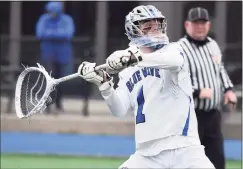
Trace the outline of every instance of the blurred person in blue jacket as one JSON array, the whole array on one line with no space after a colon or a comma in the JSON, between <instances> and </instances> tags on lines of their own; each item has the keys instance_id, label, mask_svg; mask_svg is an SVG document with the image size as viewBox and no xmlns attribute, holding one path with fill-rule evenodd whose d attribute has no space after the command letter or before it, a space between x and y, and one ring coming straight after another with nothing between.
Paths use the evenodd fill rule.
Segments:
<instances>
[{"instance_id":1,"label":"blurred person in blue jacket","mask_svg":"<svg viewBox=\"0 0 243 169\"><path fill-rule=\"evenodd\" d=\"M75 29L74 24L72 17L67 14L63 13L63 2L53 2L55 1L46 3L46 13L40 16L36 26L36 37L40 40L41 44L41 60L42 64L47 70L52 72L52 76L55 78L59 78L68 74L72 73L72 49L71 40L74 34ZM57 111L63 111L63 107L61 103L62 93L59 88L57 91L56 102L55 100Z\"/></svg>"}]
</instances>

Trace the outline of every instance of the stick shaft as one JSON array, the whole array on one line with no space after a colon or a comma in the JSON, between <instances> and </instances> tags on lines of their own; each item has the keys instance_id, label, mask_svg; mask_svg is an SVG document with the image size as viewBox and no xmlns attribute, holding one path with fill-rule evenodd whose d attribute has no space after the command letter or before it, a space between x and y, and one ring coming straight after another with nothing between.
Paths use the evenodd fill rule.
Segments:
<instances>
[{"instance_id":1,"label":"stick shaft","mask_svg":"<svg viewBox=\"0 0 243 169\"><path fill-rule=\"evenodd\" d=\"M79 77L79 73L76 73L66 76L63 77L58 79L55 79L55 81L57 84L60 83L73 79Z\"/></svg>"},{"instance_id":2,"label":"stick shaft","mask_svg":"<svg viewBox=\"0 0 243 169\"><path fill-rule=\"evenodd\" d=\"M76 73L66 76L63 77L55 80L55 81L57 84L60 83L73 79L79 77L80 74L79 73ZM104 69L108 67L108 65L106 64L101 64L103 65L96 66L95 69L97 71L101 69Z\"/></svg>"},{"instance_id":3,"label":"stick shaft","mask_svg":"<svg viewBox=\"0 0 243 169\"><path fill-rule=\"evenodd\" d=\"M107 64L101 64L103 65L96 66L95 69L97 71L101 69L105 69L108 68L109 65Z\"/></svg>"}]
</instances>

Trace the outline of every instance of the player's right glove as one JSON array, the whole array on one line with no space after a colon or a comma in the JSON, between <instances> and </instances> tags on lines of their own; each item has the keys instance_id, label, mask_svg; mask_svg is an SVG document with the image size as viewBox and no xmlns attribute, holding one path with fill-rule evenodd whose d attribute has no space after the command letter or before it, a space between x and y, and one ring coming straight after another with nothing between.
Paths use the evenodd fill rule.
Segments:
<instances>
[{"instance_id":1,"label":"player's right glove","mask_svg":"<svg viewBox=\"0 0 243 169\"><path fill-rule=\"evenodd\" d=\"M110 75L105 71L103 70L95 71L95 69L96 63L84 62L79 66L78 71L78 72L83 79L87 81L95 84L99 87L105 82L108 81L112 80L111 79Z\"/></svg>"},{"instance_id":2,"label":"player's right glove","mask_svg":"<svg viewBox=\"0 0 243 169\"><path fill-rule=\"evenodd\" d=\"M109 73L117 73L123 70L124 68L135 65L140 61L142 60L142 54L139 48L135 47L136 46L132 46L125 50L122 50L116 51L109 56L106 61L106 62L109 66L107 70L108 70Z\"/></svg>"}]
</instances>

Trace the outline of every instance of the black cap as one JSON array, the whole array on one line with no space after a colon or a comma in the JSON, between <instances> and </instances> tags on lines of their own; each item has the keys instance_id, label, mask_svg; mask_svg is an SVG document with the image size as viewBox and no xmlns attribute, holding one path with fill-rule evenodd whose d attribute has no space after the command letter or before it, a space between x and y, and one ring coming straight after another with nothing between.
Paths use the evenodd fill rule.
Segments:
<instances>
[{"instance_id":1,"label":"black cap","mask_svg":"<svg viewBox=\"0 0 243 169\"><path fill-rule=\"evenodd\" d=\"M194 22L200 20L209 21L209 16L208 12L205 8L197 7L198 8L193 8L189 10L187 18L188 21L190 21Z\"/></svg>"}]
</instances>

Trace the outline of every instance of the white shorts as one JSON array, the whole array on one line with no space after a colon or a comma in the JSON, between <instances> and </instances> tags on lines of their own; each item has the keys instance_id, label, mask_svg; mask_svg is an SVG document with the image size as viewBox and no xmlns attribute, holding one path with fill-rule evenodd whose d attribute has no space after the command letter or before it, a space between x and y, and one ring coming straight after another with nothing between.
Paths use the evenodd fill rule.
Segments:
<instances>
[{"instance_id":1,"label":"white shorts","mask_svg":"<svg viewBox=\"0 0 243 169\"><path fill-rule=\"evenodd\" d=\"M129 159L122 164L119 168L119 169L146 168L167 168L165 169L179 168L183 169L184 168L196 168L211 169L215 169L215 168L211 162L205 154L204 147L205 146L199 145L195 146L191 146L183 148L180 148L172 150L166 150L155 156L143 156L135 152L135 154L131 155Z\"/></svg>"}]
</instances>

